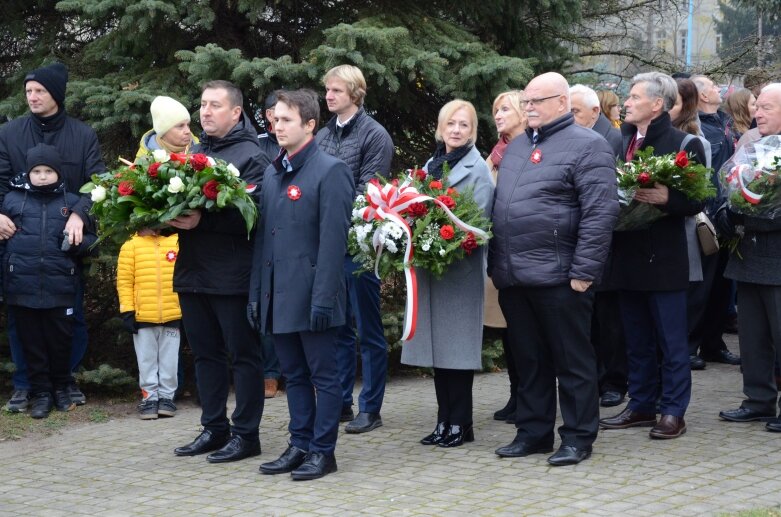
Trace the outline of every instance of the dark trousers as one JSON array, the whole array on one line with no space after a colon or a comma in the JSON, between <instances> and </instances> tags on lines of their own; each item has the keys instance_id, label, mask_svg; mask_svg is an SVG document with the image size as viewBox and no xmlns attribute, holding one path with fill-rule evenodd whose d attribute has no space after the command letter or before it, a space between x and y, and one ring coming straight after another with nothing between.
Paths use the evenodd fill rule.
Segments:
<instances>
[{"instance_id":1,"label":"dark trousers","mask_svg":"<svg viewBox=\"0 0 781 517\"><path fill-rule=\"evenodd\" d=\"M336 338L337 328L332 328L322 332L306 332L274 334L273 341L283 374L286 379L287 399L290 417L289 430L291 436L290 444L306 451L333 454L336 445L339 421L342 405L342 396L336 359Z\"/></svg>"},{"instance_id":2,"label":"dark trousers","mask_svg":"<svg viewBox=\"0 0 781 517\"><path fill-rule=\"evenodd\" d=\"M515 399L517 392L519 380L518 373L508 335L508 331L506 328L502 330L501 339L510 385L510 397Z\"/></svg>"},{"instance_id":3,"label":"dark trousers","mask_svg":"<svg viewBox=\"0 0 781 517\"><path fill-rule=\"evenodd\" d=\"M715 254L708 256L701 255L703 278L703 282L692 282L687 293L688 300L687 307L688 314L689 350L689 355L696 355L698 351L703 358L710 359L718 355L720 351L727 348L723 338L731 296L731 281L723 277L729 257L729 250L725 248Z\"/></svg>"},{"instance_id":4,"label":"dark trousers","mask_svg":"<svg viewBox=\"0 0 781 517\"><path fill-rule=\"evenodd\" d=\"M467 427L472 425L472 390L474 375L474 370L465 370L434 368L434 380L438 411L437 421Z\"/></svg>"},{"instance_id":5,"label":"dark trousers","mask_svg":"<svg viewBox=\"0 0 781 517\"><path fill-rule=\"evenodd\" d=\"M596 354L598 367L599 389L600 394L610 391L626 394L628 381L626 346L622 325L620 323L620 296L618 291L601 291L595 293L594 311L592 318L591 338Z\"/></svg>"},{"instance_id":6,"label":"dark trousers","mask_svg":"<svg viewBox=\"0 0 781 517\"><path fill-rule=\"evenodd\" d=\"M558 429L563 444L579 447L589 447L597 437L599 415L596 356L590 340L590 331L594 294L590 291L578 293L568 285L551 287L512 287L499 290L499 302L508 324L508 336L519 377L516 412L516 424L519 436L531 443L552 444L556 415L557 378L560 405L564 424Z\"/></svg>"},{"instance_id":7,"label":"dark trousers","mask_svg":"<svg viewBox=\"0 0 781 517\"><path fill-rule=\"evenodd\" d=\"M738 330L743 372L743 391L747 398L743 401L742 406L749 409L769 414L776 414L778 392L774 378L774 371L776 356L781 348L781 286L762 285L743 282L737 282L738 307Z\"/></svg>"},{"instance_id":8,"label":"dark trousers","mask_svg":"<svg viewBox=\"0 0 781 517\"><path fill-rule=\"evenodd\" d=\"M47 393L67 387L71 379L70 360L73 335L73 309L61 307L46 309L36 309L18 306L9 306L9 313L12 313L17 325L17 334L22 347L27 367L27 376L32 394Z\"/></svg>"},{"instance_id":9,"label":"dark trousers","mask_svg":"<svg viewBox=\"0 0 781 517\"><path fill-rule=\"evenodd\" d=\"M87 327L84 316L84 288L83 277L78 282L72 317L72 334L69 363L70 371L75 372L86 354L88 339ZM11 310L9 310L7 320L7 332L12 359L16 368L12 376L13 389L30 389L30 382L28 378L28 369L22 344L18 335L16 318ZM71 377L70 383L74 382Z\"/></svg>"},{"instance_id":10,"label":"dark trousers","mask_svg":"<svg viewBox=\"0 0 781 517\"><path fill-rule=\"evenodd\" d=\"M691 375L687 341L686 290L655 292L621 291L621 318L626 338L629 372L628 379L630 400L627 406L634 411L652 414L656 412L656 402L659 391L659 359L657 350L661 350L661 400L660 407L662 415L684 416L691 397Z\"/></svg>"},{"instance_id":11,"label":"dark trousers","mask_svg":"<svg viewBox=\"0 0 781 517\"><path fill-rule=\"evenodd\" d=\"M388 364L388 352L380 312L380 282L373 273L369 272L357 276L353 273L359 268L350 256L346 256L344 268L348 293L347 302L346 324L338 329L337 342L337 358L342 390L342 403L345 408L353 404L353 392L356 376L356 337L359 338L361 360L362 388L359 398L359 412L380 413L384 396ZM352 322L354 317L357 328L357 337Z\"/></svg>"},{"instance_id":12,"label":"dark trousers","mask_svg":"<svg viewBox=\"0 0 781 517\"><path fill-rule=\"evenodd\" d=\"M264 388L263 365L259 336L250 326L246 317L247 297L184 293L180 293L179 297L182 313L182 321L194 358L197 384L202 408L201 423L205 429L215 433L223 434L230 432L230 426L226 413L230 377L229 364L232 371L235 390L236 406L231 417L233 433L253 442L259 439L259 426L264 406Z\"/></svg>"}]
</instances>

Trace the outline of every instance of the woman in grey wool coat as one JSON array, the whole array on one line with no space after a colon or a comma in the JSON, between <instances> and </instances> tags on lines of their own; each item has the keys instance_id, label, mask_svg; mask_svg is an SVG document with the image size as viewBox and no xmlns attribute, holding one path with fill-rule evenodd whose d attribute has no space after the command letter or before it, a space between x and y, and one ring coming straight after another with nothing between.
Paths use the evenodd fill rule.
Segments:
<instances>
[{"instance_id":1,"label":"woman in grey wool coat","mask_svg":"<svg viewBox=\"0 0 781 517\"><path fill-rule=\"evenodd\" d=\"M485 268L485 248L481 247L450 266L441 278L435 279L428 271L416 270L418 285L418 315L415 337L404 344L401 360L404 364L434 368L435 389L438 406L437 425L433 432L420 441L425 445L438 445L442 447L455 447L474 440L472 425L472 387L474 371L481 368ZM469 102L457 99L448 103L440 110L436 133L437 149L424 168L432 178L442 178L444 163L448 164L450 171L448 178L451 187L460 192L471 186L476 203L483 208L485 217L490 218L493 199L493 186L487 165L474 145L477 134L477 116L474 106Z\"/></svg>"}]
</instances>

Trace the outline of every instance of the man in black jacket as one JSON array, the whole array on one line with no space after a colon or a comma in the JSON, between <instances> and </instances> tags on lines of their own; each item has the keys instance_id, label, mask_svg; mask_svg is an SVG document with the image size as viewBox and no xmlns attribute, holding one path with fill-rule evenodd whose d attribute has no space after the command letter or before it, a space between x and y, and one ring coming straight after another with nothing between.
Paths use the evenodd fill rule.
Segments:
<instances>
[{"instance_id":1,"label":"man in black jacket","mask_svg":"<svg viewBox=\"0 0 781 517\"><path fill-rule=\"evenodd\" d=\"M676 438L686 431L684 416L691 396L691 377L687 343L686 291L689 281L688 252L683 219L702 210L704 203L690 200L684 193L656 183L652 188L637 189L635 201L652 204L667 215L644 229L614 233L609 282L621 289L621 317L626 339L629 370L629 403L624 411L613 417L600 420L601 427L608 429L621 429L640 426L652 426L651 438ZM629 97L625 103L626 117L621 129L625 159L630 162L638 149L653 147L656 155L678 154L686 134L673 127L668 113L677 99L677 85L674 79L662 73L652 72L634 76ZM692 138L684 149L699 163L705 162L704 148L698 138ZM659 391L659 367L657 359L657 346L662 352L661 419L656 422L656 402Z\"/></svg>"},{"instance_id":2,"label":"man in black jacket","mask_svg":"<svg viewBox=\"0 0 781 517\"><path fill-rule=\"evenodd\" d=\"M564 425L559 428L562 447L547 461L554 466L575 464L589 457L597 435L599 414L596 357L589 338L594 296L591 283L600 280L618 210L614 154L603 137L574 123L566 80L559 74L547 73L533 79L525 89L525 107L529 128L508 145L499 171L492 219L494 236L489 247L489 272L499 292L499 302L508 325L508 336L519 377L516 416L517 433L513 443L495 450L500 457L519 457L552 451L556 413L556 379Z\"/></svg>"},{"instance_id":3,"label":"man in black jacket","mask_svg":"<svg viewBox=\"0 0 781 517\"><path fill-rule=\"evenodd\" d=\"M342 395L337 360L337 331L345 324L346 294L343 265L354 192L352 174L345 163L321 151L312 137L320 114L316 94L307 90L279 93L275 116L279 139L284 151L267 170L263 196L263 216L257 228L250 289L248 316L263 334L272 334L275 348L287 383L287 398L290 415L290 445L280 458L260 466L260 472L271 475L290 472L294 480L316 479L337 470L335 455Z\"/></svg>"},{"instance_id":4,"label":"man in black jacket","mask_svg":"<svg viewBox=\"0 0 781 517\"><path fill-rule=\"evenodd\" d=\"M388 353L380 312L380 281L370 272L355 276L357 265L349 254L345 259L345 275L348 292L347 321L338 334L338 362L340 366L343 401L341 421L350 421L344 430L349 433L365 433L382 425L380 412L384 396ZM363 102L366 92L366 82L359 68L349 65L340 65L328 71L323 79L326 89L326 100L329 111L335 115L317 134L317 142L321 150L346 162L352 171L356 193L362 194L368 181L378 174L388 177L394 150L390 136L382 126L364 111ZM353 392L356 374L356 337L360 338L361 362L363 386L359 398L359 412L353 421ZM357 337L351 320L354 316L358 332Z\"/></svg>"},{"instance_id":5,"label":"man in black jacket","mask_svg":"<svg viewBox=\"0 0 781 517\"><path fill-rule=\"evenodd\" d=\"M244 222L238 210L226 208L218 212L195 210L168 223L179 230L179 252L173 279L174 291L179 293L183 325L195 358L196 375L202 410L201 420L204 430L192 443L175 449L176 456L191 456L213 451L206 459L212 463L229 462L260 454L259 425L264 406L263 387L263 364L259 337L246 319L246 311L253 242L247 235ZM201 101L200 118L204 132L195 150L233 164L247 183L259 186L263 179L263 166L268 163L261 154L256 133L242 109L243 100L241 91L228 81L211 81L204 84ZM232 365L236 403L231 426L226 415L226 406L229 390L228 360Z\"/></svg>"},{"instance_id":6,"label":"man in black jacket","mask_svg":"<svg viewBox=\"0 0 781 517\"><path fill-rule=\"evenodd\" d=\"M66 114L65 99L68 77L67 67L60 63L55 63L32 71L25 78L25 91L30 113L6 123L0 129L0 203L10 187L9 179L25 170L25 157L28 150L38 144L43 143L54 146L63 158L62 174L68 192L78 193L80 187L89 181L92 174L101 173L105 170L97 137L93 129L82 122ZM15 318L9 315L8 324L9 343L16 368L13 378L14 394L6 407L10 412L23 411L27 406L29 385L22 349L16 334ZM83 298L83 280L79 274L77 296L74 308L73 340L71 354L71 368L75 371L87 351L87 329L84 321ZM71 244L81 244L84 225L88 221L91 202L88 195L83 195L74 207L66 225ZM17 229L9 218L0 214L0 239L9 239ZM74 403L80 405L85 403L85 397L72 380L69 391Z\"/></svg>"},{"instance_id":7,"label":"man in black jacket","mask_svg":"<svg viewBox=\"0 0 781 517\"><path fill-rule=\"evenodd\" d=\"M607 140L617 157L621 154L621 134L601 112L599 99L595 91L581 84L576 84L570 87L571 110L575 119L575 123L583 127L589 128L595 131Z\"/></svg>"}]
</instances>

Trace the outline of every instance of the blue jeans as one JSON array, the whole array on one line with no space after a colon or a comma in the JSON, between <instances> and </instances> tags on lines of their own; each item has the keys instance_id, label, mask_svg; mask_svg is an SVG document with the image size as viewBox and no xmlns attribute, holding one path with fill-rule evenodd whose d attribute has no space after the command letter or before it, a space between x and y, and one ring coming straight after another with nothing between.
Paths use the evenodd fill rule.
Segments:
<instances>
[{"instance_id":1,"label":"blue jeans","mask_svg":"<svg viewBox=\"0 0 781 517\"><path fill-rule=\"evenodd\" d=\"M86 354L88 335L84 314L84 286L83 277L80 276L77 285L73 319L73 333L70 362L71 372L75 372ZM15 390L30 390L30 384L27 371L27 365L24 357L22 345L19 339L16 326L16 320L12 311L7 311L7 332L12 359L16 368L12 376L13 385Z\"/></svg>"},{"instance_id":2,"label":"blue jeans","mask_svg":"<svg viewBox=\"0 0 781 517\"><path fill-rule=\"evenodd\" d=\"M383 402L387 374L388 352L380 312L380 281L370 271L357 276L353 273L359 268L350 255L346 256L344 271L348 290L346 324L339 328L337 336L337 360L343 397L343 407L350 407L354 401L352 396L356 377L356 338L360 337L360 345L363 385L359 398L359 412L379 413ZM353 316L357 327L357 336L352 324Z\"/></svg>"}]
</instances>

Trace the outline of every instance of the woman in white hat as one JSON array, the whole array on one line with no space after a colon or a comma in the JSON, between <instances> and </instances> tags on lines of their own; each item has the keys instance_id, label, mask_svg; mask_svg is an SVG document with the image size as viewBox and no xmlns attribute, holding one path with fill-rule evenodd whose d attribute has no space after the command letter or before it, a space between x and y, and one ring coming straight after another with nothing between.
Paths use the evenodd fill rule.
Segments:
<instances>
[{"instance_id":1,"label":"woman in white hat","mask_svg":"<svg viewBox=\"0 0 781 517\"><path fill-rule=\"evenodd\" d=\"M158 149L162 149L170 153L188 153L192 145L198 142L197 138L191 134L189 125L191 120L188 110L179 102L171 97L159 96L152 101L150 108L153 121L153 129L144 134L141 139L136 157L148 154Z\"/></svg>"}]
</instances>

